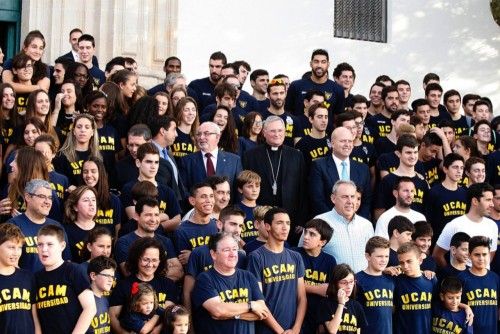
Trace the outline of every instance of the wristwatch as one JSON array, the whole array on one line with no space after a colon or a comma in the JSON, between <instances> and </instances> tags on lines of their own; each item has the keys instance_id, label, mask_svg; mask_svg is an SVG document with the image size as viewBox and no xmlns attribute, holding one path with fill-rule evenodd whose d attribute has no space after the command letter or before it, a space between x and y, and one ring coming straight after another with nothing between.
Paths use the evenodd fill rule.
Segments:
<instances>
[{"instance_id":1,"label":"wristwatch","mask_svg":"<svg viewBox=\"0 0 500 334\"><path fill-rule=\"evenodd\" d=\"M249 301L248 304L248 311L251 312L253 311L251 301Z\"/></svg>"}]
</instances>

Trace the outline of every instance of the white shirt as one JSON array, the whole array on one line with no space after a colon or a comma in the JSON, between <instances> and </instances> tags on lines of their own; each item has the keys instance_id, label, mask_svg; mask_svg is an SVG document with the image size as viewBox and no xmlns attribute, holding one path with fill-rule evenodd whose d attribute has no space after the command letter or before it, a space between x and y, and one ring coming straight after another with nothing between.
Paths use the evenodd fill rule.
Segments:
<instances>
[{"instance_id":1,"label":"white shirt","mask_svg":"<svg viewBox=\"0 0 500 334\"><path fill-rule=\"evenodd\" d=\"M388 210L383 213L376 222L375 235L383 237L390 240L388 233L388 226L389 222L393 217L398 216L403 216L407 218L414 224L418 221L426 221L426 217L422 214L414 210L410 209L410 211L405 213L400 211L394 206Z\"/></svg>"},{"instance_id":2,"label":"white shirt","mask_svg":"<svg viewBox=\"0 0 500 334\"><path fill-rule=\"evenodd\" d=\"M80 62L80 57L78 53L79 52L75 52L72 48L71 52L74 58L75 62Z\"/></svg>"},{"instance_id":3,"label":"white shirt","mask_svg":"<svg viewBox=\"0 0 500 334\"><path fill-rule=\"evenodd\" d=\"M326 253L335 257L337 263L347 263L356 273L367 268L367 262L365 256L365 247L366 243L374 234L372 223L366 219L357 215L349 222L343 216L339 215L334 208L330 211L322 214L315 217L326 221L333 229L333 235L330 241L321 249ZM299 246L303 246L303 233L299 242Z\"/></svg>"},{"instance_id":4,"label":"white shirt","mask_svg":"<svg viewBox=\"0 0 500 334\"><path fill-rule=\"evenodd\" d=\"M207 152L201 151L201 152L203 159L205 170L206 172L207 164L207 157L204 155L207 153L211 153L212 155L210 158L212 161L214 167L214 171L216 172L217 164L218 148L214 150L209 152Z\"/></svg>"},{"instance_id":5,"label":"white shirt","mask_svg":"<svg viewBox=\"0 0 500 334\"><path fill-rule=\"evenodd\" d=\"M344 161L346 163L346 167L345 167L347 172L347 176L349 180L351 179L350 176L350 159L348 158L344 160L341 160L338 158L333 154L332 155L333 159L336 166L339 178L340 181L342 178L342 168L343 168L341 164Z\"/></svg>"},{"instance_id":6,"label":"white shirt","mask_svg":"<svg viewBox=\"0 0 500 334\"><path fill-rule=\"evenodd\" d=\"M497 224L492 220L484 216L480 222L473 222L466 215L462 215L447 223L439 237L436 244L443 249L449 251L451 239L456 232L466 232L470 237L479 236L484 236L491 239L490 249L492 252L497 250L498 230Z\"/></svg>"}]
</instances>

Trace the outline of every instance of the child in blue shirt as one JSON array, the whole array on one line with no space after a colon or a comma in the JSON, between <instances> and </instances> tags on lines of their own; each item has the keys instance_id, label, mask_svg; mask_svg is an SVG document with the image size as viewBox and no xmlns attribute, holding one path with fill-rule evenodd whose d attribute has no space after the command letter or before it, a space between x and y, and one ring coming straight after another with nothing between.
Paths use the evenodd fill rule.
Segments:
<instances>
[{"instance_id":1,"label":"child in blue shirt","mask_svg":"<svg viewBox=\"0 0 500 334\"><path fill-rule=\"evenodd\" d=\"M483 236L474 236L469 241L469 248L470 260L472 264L471 268L459 274L458 277L461 281L463 285L463 293L462 300L469 305L474 313L474 320L473 324L474 332L479 333L497 333L498 309L498 293L500 289L499 276L495 273L487 269L490 262L490 248L491 240Z\"/></svg>"},{"instance_id":2,"label":"child in blue shirt","mask_svg":"<svg viewBox=\"0 0 500 334\"><path fill-rule=\"evenodd\" d=\"M443 280L440 286L440 292L439 296L442 303L436 303L433 307L432 330L433 333L447 334L458 333L471 334L473 333L472 326L468 325L466 321L466 312L459 307L462 294L462 285L459 279L455 277L448 277Z\"/></svg>"},{"instance_id":3,"label":"child in blue shirt","mask_svg":"<svg viewBox=\"0 0 500 334\"><path fill-rule=\"evenodd\" d=\"M129 303L129 312L126 312L120 322L121 326L125 329L137 333L149 333L158 326L160 318L163 312L163 311L158 305L157 295L154 289L150 284L134 282L131 289L131 295Z\"/></svg>"}]
</instances>

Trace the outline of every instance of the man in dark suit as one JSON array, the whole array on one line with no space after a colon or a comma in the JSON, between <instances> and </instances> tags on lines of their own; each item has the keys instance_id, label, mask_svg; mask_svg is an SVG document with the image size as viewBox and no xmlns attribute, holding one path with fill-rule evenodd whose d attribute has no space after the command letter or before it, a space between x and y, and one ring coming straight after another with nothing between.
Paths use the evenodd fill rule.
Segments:
<instances>
[{"instance_id":1,"label":"man in dark suit","mask_svg":"<svg viewBox=\"0 0 500 334\"><path fill-rule=\"evenodd\" d=\"M228 177L233 193L236 193L236 177L242 169L240 157L235 154L223 151L218 148L218 144L221 136L221 131L217 124L210 122L203 122L197 130L196 136L197 146L199 151L188 155L182 158L179 165L180 174L185 186L189 189L194 185L205 180L209 176L216 175Z\"/></svg>"},{"instance_id":2,"label":"man in dark suit","mask_svg":"<svg viewBox=\"0 0 500 334\"><path fill-rule=\"evenodd\" d=\"M257 203L260 205L270 205L284 208L289 212L292 223L292 230L289 236L289 242L296 243L301 232L300 226L304 224L307 212L307 203L305 199L306 187L305 163L301 152L283 144L285 137L285 125L283 120L278 116L269 116L265 121L263 132L266 143L246 152L243 158L243 165L245 169L252 170L261 176L261 189Z\"/></svg>"},{"instance_id":3,"label":"man in dark suit","mask_svg":"<svg viewBox=\"0 0 500 334\"><path fill-rule=\"evenodd\" d=\"M175 120L171 117L166 115L155 117L155 118L149 122L152 135L152 143L158 148L160 155L160 164L157 176L157 180L167 184L174 192L180 202L187 194L179 174L179 170L171 153L168 149L173 143L177 135Z\"/></svg>"},{"instance_id":4,"label":"man in dark suit","mask_svg":"<svg viewBox=\"0 0 500 334\"><path fill-rule=\"evenodd\" d=\"M60 57L65 58L75 62L80 62L80 60L78 52L78 40L82 35L83 34L82 30L78 28L75 28L70 31L69 37L69 41L72 47L72 50ZM94 55L92 58L92 62L94 66L98 68L99 66L97 57Z\"/></svg>"},{"instance_id":5,"label":"man in dark suit","mask_svg":"<svg viewBox=\"0 0 500 334\"><path fill-rule=\"evenodd\" d=\"M370 218L371 192L370 183L370 176L368 166L349 158L353 148L353 135L349 129L342 127L338 127L333 131L331 139L332 147L332 154L328 156L318 159L312 162L309 181L309 191L312 213L316 215L332 210L333 206L330 199L333 186L339 179L352 181L361 189L362 193L361 205L358 214L369 220Z\"/></svg>"}]
</instances>

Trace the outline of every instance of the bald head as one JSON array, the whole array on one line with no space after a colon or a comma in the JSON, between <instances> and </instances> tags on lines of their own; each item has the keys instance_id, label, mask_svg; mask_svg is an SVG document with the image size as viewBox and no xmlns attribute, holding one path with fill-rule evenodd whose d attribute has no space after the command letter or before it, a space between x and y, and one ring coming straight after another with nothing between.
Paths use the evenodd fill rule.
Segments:
<instances>
[{"instance_id":1,"label":"bald head","mask_svg":"<svg viewBox=\"0 0 500 334\"><path fill-rule=\"evenodd\" d=\"M332 145L332 152L338 159L343 160L348 159L352 151L353 147L353 141L354 139L351 131L344 127L337 127L332 133L331 139Z\"/></svg>"}]
</instances>

